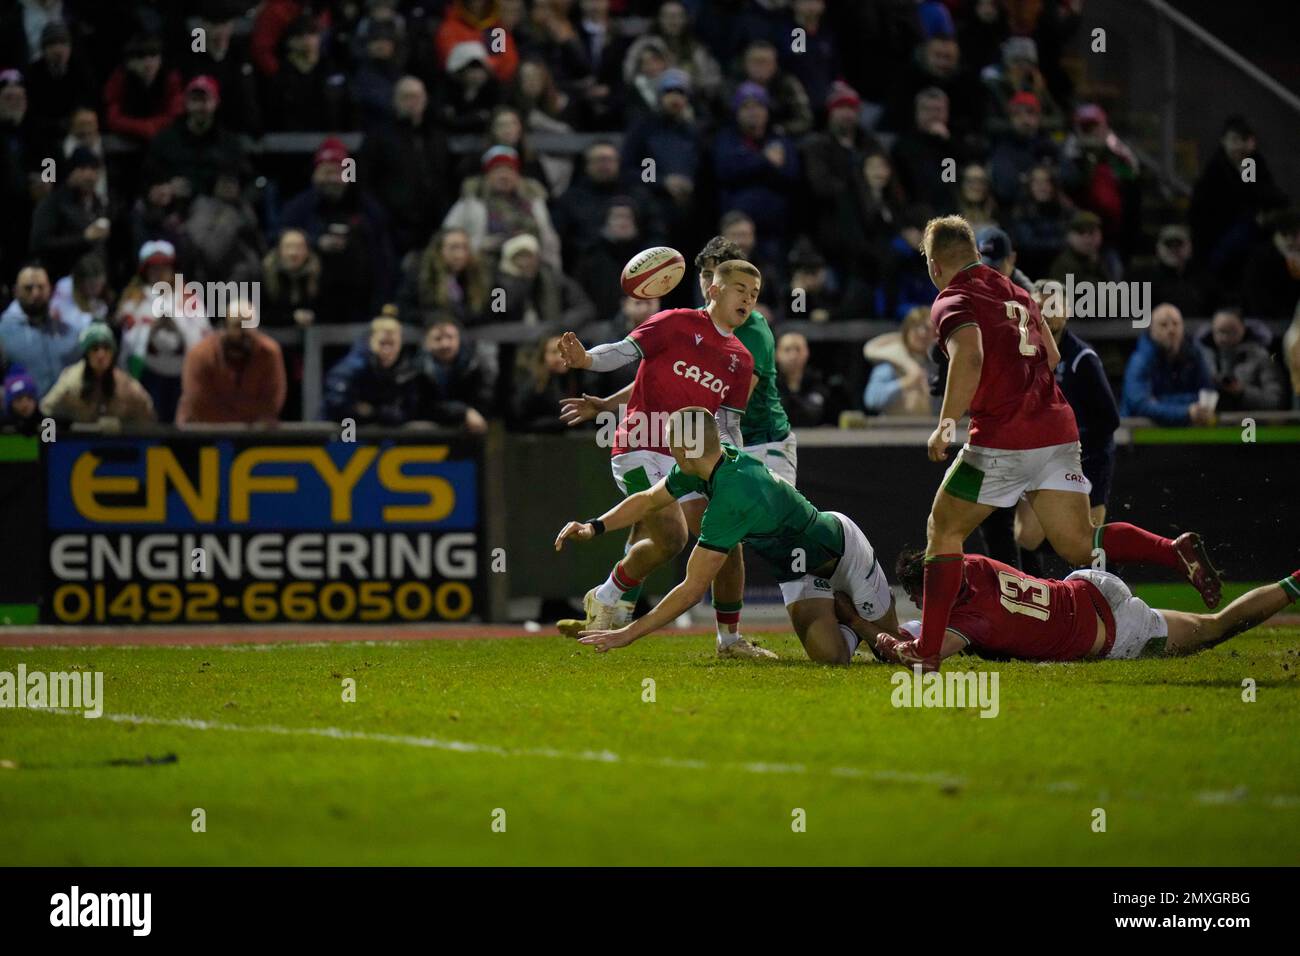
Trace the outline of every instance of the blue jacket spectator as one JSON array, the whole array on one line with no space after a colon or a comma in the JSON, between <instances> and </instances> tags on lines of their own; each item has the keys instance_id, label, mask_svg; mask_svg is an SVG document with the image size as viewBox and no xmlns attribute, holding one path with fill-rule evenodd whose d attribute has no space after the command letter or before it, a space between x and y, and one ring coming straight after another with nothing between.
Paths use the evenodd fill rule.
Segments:
<instances>
[{"instance_id":1,"label":"blue jacket spectator","mask_svg":"<svg viewBox=\"0 0 1300 956\"><path fill-rule=\"evenodd\" d=\"M42 267L25 267L17 274L16 297L0 316L0 351L10 364L10 371L23 370L33 379L42 395L52 388L65 367L80 357L78 338L86 324L63 319L52 313L49 307L51 288L47 273Z\"/></svg>"},{"instance_id":2,"label":"blue jacket spectator","mask_svg":"<svg viewBox=\"0 0 1300 956\"><path fill-rule=\"evenodd\" d=\"M358 424L401 425L410 417L413 395L414 369L401 359L402 331L399 322L390 315L373 320L368 340L357 342L349 353L329 371L326 377L323 401L323 418L336 421L352 417Z\"/></svg>"},{"instance_id":3,"label":"blue jacket spectator","mask_svg":"<svg viewBox=\"0 0 1300 956\"><path fill-rule=\"evenodd\" d=\"M1126 368L1121 410L1124 415L1146 417L1166 426L1198 424L1208 421L1208 415L1201 414L1198 402L1200 390L1214 388L1213 380L1202 354L1185 334L1181 313L1173 306L1164 303L1154 310L1148 335L1141 339Z\"/></svg>"},{"instance_id":4,"label":"blue jacket spectator","mask_svg":"<svg viewBox=\"0 0 1300 956\"><path fill-rule=\"evenodd\" d=\"M745 82L738 90L733 101L736 115L736 125L719 132L714 144L716 177L719 185L721 208L726 211L739 210L749 215L757 227L760 257L780 259L779 239L787 230L791 203L799 178L799 157L793 143L785 137L773 135L768 128L768 94L760 85Z\"/></svg>"}]
</instances>

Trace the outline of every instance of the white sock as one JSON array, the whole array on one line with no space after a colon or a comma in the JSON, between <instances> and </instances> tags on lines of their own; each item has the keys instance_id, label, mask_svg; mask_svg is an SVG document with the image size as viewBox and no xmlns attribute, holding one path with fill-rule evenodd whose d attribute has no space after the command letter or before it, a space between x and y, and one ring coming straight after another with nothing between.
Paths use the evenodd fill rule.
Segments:
<instances>
[{"instance_id":1,"label":"white sock","mask_svg":"<svg viewBox=\"0 0 1300 956\"><path fill-rule=\"evenodd\" d=\"M848 648L850 658L852 658L860 642L860 640L854 631L848 625L840 624L839 629Z\"/></svg>"},{"instance_id":2,"label":"white sock","mask_svg":"<svg viewBox=\"0 0 1300 956\"><path fill-rule=\"evenodd\" d=\"M742 638L738 628L734 632L727 629L725 626L719 625L716 630L717 642L717 646L725 648Z\"/></svg>"},{"instance_id":3,"label":"white sock","mask_svg":"<svg viewBox=\"0 0 1300 956\"><path fill-rule=\"evenodd\" d=\"M610 577L596 589L596 599L604 604L612 605L622 600L624 593L613 580L613 574L611 573Z\"/></svg>"}]
</instances>

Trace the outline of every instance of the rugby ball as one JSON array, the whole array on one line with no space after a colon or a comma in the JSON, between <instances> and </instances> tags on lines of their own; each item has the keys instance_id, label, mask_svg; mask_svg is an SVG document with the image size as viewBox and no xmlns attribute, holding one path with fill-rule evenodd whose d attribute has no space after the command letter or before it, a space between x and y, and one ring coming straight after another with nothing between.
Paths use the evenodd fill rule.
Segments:
<instances>
[{"instance_id":1,"label":"rugby ball","mask_svg":"<svg viewBox=\"0 0 1300 956\"><path fill-rule=\"evenodd\" d=\"M675 249L659 246L641 251L625 264L621 277L621 286L627 295L641 299L650 299L662 297L674 289L684 276L686 268L685 258Z\"/></svg>"}]
</instances>

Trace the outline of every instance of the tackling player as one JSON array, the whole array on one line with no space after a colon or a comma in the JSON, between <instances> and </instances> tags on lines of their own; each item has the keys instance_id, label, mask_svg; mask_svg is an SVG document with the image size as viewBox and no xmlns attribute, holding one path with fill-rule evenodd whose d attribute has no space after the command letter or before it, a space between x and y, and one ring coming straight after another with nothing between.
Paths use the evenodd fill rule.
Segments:
<instances>
[{"instance_id":1,"label":"tackling player","mask_svg":"<svg viewBox=\"0 0 1300 956\"><path fill-rule=\"evenodd\" d=\"M630 496L599 518L565 524L554 544L559 551L566 539L589 540L606 531L627 527L659 511L671 508L685 495L703 494L708 499L698 542L690 557L685 578L644 617L618 628L591 628L583 631L580 640L602 652L628 644L673 622L678 616L700 601L730 552L743 541L770 565L779 583L794 629L811 660L830 663L848 663L860 642L859 631L840 624L836 617L835 592L848 593L855 609L868 614L858 627L873 650L876 633L897 629L892 592L868 539L847 516L819 511L789 483L776 477L756 458L720 441L717 425L704 408L684 408L669 417L668 445L676 464L653 488Z\"/></svg>"},{"instance_id":2,"label":"tackling player","mask_svg":"<svg viewBox=\"0 0 1300 956\"><path fill-rule=\"evenodd\" d=\"M797 453L796 438L780 400L775 359L775 342L767 319L755 308L735 333L754 359L754 375L745 414L741 421L742 450L758 457L775 475L797 485ZM726 652L730 645L740 640L739 623L742 610L745 578L743 561L739 549L725 566L714 585L713 598L719 648ZM738 244L720 235L710 239L695 257L700 292L706 302L715 270L721 262L746 258ZM588 395L561 400L562 418L569 426L593 419L598 413L615 411L629 400L632 389L631 385L604 399ZM685 501L683 510L690 532L698 536L702 509L699 501ZM640 591L636 588L626 593L625 601L635 605ZM565 622L567 632L583 622ZM753 645L736 644L737 653Z\"/></svg>"},{"instance_id":3,"label":"tackling player","mask_svg":"<svg viewBox=\"0 0 1300 956\"><path fill-rule=\"evenodd\" d=\"M965 555L958 566L963 579L950 615L940 654L945 657L969 649L982 656L1037 661L1066 661L1091 658L1130 659L1154 654L1183 655L1207 649L1262 624L1300 598L1300 569L1277 583L1250 590L1214 615L1150 608L1117 575L1097 570L1077 570L1061 581L1033 577L988 557ZM893 663L910 663L915 657L915 639L903 642L875 633L874 627L858 618L847 597L837 596L837 612L856 632L872 634L879 657ZM895 567L900 583L914 601L921 602L925 569L921 550L901 553Z\"/></svg>"},{"instance_id":4,"label":"tackling player","mask_svg":"<svg viewBox=\"0 0 1300 956\"><path fill-rule=\"evenodd\" d=\"M1187 532L1172 541L1122 521L1093 528L1089 513L1089 482L1082 472L1078 431L1074 415L1057 385L1053 372L1061 357L1032 297L997 271L981 264L969 222L959 216L944 216L928 222L922 243L931 279L939 290L930 314L950 363L939 424L927 441L930 460L944 461L958 420L970 410L970 438L948 470L935 497L927 527L922 634L915 648L925 666L937 666L950 610L962 584L962 541L996 508L1012 506L1024 494L1056 553L1075 565L1089 564L1097 547L1113 563L1144 562L1181 570L1211 609L1219 603L1221 582L1197 534Z\"/></svg>"},{"instance_id":5,"label":"tackling player","mask_svg":"<svg viewBox=\"0 0 1300 956\"><path fill-rule=\"evenodd\" d=\"M702 406L718 416L718 427L733 443L740 443L739 420L745 410L753 374L753 358L733 332L750 317L761 283L761 273L747 261L731 260L720 263L706 292L706 308L667 310L649 318L620 342L598 346L588 352L573 333L565 333L560 345L569 367L604 372L641 359L614 442L611 465L617 485L626 496L649 489L667 475L674 463L658 431L670 413L687 406ZM677 503L634 522L627 552L604 583L584 596L585 620L559 621L560 632L575 638L580 631L613 629L630 619L642 580L655 569L675 557L685 545L689 528L698 528L703 506L689 504L700 495L689 495L682 503L693 511L694 522ZM715 606L719 606L718 651L721 656L775 657L741 638L736 627L743 590L743 561L736 549L715 586ZM722 609L734 604L734 619L724 623Z\"/></svg>"}]
</instances>

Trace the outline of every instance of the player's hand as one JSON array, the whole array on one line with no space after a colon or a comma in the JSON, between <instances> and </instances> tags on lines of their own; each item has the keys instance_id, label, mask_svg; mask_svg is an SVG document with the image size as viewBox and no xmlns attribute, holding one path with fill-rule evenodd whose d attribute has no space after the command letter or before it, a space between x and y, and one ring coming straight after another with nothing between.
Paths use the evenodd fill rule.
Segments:
<instances>
[{"instance_id":1,"label":"player's hand","mask_svg":"<svg viewBox=\"0 0 1300 956\"><path fill-rule=\"evenodd\" d=\"M874 639L874 644L871 648L873 654L877 660L883 663L899 664L903 663L898 650L902 643L899 639L885 632L878 632Z\"/></svg>"},{"instance_id":2,"label":"player's hand","mask_svg":"<svg viewBox=\"0 0 1300 956\"><path fill-rule=\"evenodd\" d=\"M934 672L940 669L940 659L937 655L932 657L922 657L919 652L919 642L916 638L908 641L899 643L895 649L899 662L910 667L919 664L924 672Z\"/></svg>"},{"instance_id":3,"label":"player's hand","mask_svg":"<svg viewBox=\"0 0 1300 956\"><path fill-rule=\"evenodd\" d=\"M568 367L574 369L585 369L591 366L591 359L574 332L566 332L561 337L559 344L560 352Z\"/></svg>"},{"instance_id":4,"label":"player's hand","mask_svg":"<svg viewBox=\"0 0 1300 956\"><path fill-rule=\"evenodd\" d=\"M928 438L927 443L927 452L929 459L934 462L941 462L947 460L947 449L951 441L948 433L949 431L941 421Z\"/></svg>"},{"instance_id":5,"label":"player's hand","mask_svg":"<svg viewBox=\"0 0 1300 956\"><path fill-rule=\"evenodd\" d=\"M595 419L597 415L610 409L604 399L584 393L581 397L564 398L560 401L561 411L559 417L564 424L571 427Z\"/></svg>"},{"instance_id":6,"label":"player's hand","mask_svg":"<svg viewBox=\"0 0 1300 956\"><path fill-rule=\"evenodd\" d=\"M631 624L617 630L597 631L582 631L579 635L579 643L595 647L598 652L604 653L611 649L625 646L636 640L637 636L632 633Z\"/></svg>"},{"instance_id":7,"label":"player's hand","mask_svg":"<svg viewBox=\"0 0 1300 956\"><path fill-rule=\"evenodd\" d=\"M595 537L594 528L589 524L570 520L555 539L555 550L560 551L565 540L571 538L580 541L587 541Z\"/></svg>"}]
</instances>

